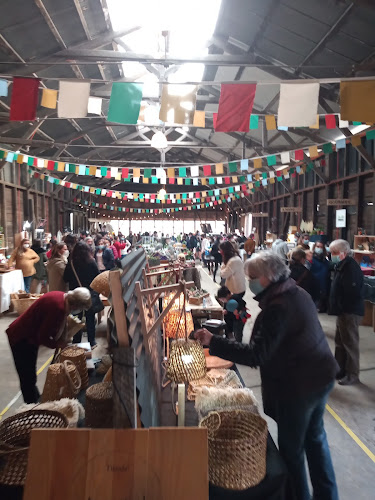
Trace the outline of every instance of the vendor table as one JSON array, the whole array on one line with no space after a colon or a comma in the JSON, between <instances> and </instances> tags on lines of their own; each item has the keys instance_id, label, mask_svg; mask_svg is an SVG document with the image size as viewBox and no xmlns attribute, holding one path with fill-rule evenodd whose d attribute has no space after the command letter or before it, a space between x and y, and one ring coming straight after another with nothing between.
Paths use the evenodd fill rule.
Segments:
<instances>
[{"instance_id":1,"label":"vendor table","mask_svg":"<svg viewBox=\"0 0 375 500\"><path fill-rule=\"evenodd\" d=\"M223 319L223 309L217 301L213 295L211 295L205 299L205 305L203 308L203 304L199 305L189 304L188 306L191 310L193 318L203 318L212 319L210 318L219 319Z\"/></svg>"},{"instance_id":2,"label":"vendor table","mask_svg":"<svg viewBox=\"0 0 375 500\"><path fill-rule=\"evenodd\" d=\"M268 433L267 447L266 470L266 476L257 486L241 491L236 491L228 490L210 485L209 492L209 500L287 500L286 495L287 469L271 436ZM162 401L161 418L162 426L176 426L177 418L172 409L172 396L171 384L162 389ZM185 399L185 426L198 426L198 416L194 406L194 402ZM242 383L244 383L236 367L232 367L240 379ZM177 400L177 388L174 395Z\"/></svg>"},{"instance_id":3,"label":"vendor table","mask_svg":"<svg viewBox=\"0 0 375 500\"><path fill-rule=\"evenodd\" d=\"M0 314L8 310L10 306L10 294L17 292L24 289L24 284L23 275L21 270L14 270L7 272L0 272Z\"/></svg>"}]
</instances>

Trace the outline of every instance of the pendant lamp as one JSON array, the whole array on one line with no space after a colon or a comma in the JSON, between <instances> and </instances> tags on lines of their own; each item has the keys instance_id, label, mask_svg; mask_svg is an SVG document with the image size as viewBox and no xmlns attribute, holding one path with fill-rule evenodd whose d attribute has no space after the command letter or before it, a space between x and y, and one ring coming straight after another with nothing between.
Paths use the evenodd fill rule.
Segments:
<instances>
[{"instance_id":1,"label":"pendant lamp","mask_svg":"<svg viewBox=\"0 0 375 500\"><path fill-rule=\"evenodd\" d=\"M162 131L158 131L152 136L151 141L151 147L158 149L165 149L168 147L168 143L167 139L165 135Z\"/></svg>"}]
</instances>

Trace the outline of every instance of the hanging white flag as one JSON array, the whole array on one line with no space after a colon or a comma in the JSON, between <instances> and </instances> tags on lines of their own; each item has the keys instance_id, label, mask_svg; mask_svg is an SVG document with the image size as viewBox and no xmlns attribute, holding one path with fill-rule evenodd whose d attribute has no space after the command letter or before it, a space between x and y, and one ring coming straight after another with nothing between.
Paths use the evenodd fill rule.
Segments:
<instances>
[{"instance_id":1,"label":"hanging white flag","mask_svg":"<svg viewBox=\"0 0 375 500\"><path fill-rule=\"evenodd\" d=\"M320 84L318 83L299 83L280 84L280 93L278 113L278 126L293 127L307 127L315 124L318 108L318 104Z\"/></svg>"}]
</instances>

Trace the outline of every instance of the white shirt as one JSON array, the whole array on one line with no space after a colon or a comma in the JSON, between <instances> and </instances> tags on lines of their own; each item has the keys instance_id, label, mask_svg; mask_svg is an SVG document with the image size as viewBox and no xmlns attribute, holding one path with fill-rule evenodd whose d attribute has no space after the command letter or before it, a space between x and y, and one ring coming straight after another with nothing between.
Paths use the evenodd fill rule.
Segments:
<instances>
[{"instance_id":1,"label":"white shirt","mask_svg":"<svg viewBox=\"0 0 375 500\"><path fill-rule=\"evenodd\" d=\"M244 264L242 260L238 255L229 259L226 265L223 264L220 270L221 277L226 279L225 284L232 294L245 292L246 288L246 282L244 268Z\"/></svg>"}]
</instances>

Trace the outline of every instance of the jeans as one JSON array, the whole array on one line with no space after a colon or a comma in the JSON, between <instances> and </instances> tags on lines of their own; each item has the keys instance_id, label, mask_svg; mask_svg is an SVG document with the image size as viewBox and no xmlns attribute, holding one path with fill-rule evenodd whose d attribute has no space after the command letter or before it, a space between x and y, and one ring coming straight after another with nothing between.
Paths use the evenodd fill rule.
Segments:
<instances>
[{"instance_id":1,"label":"jeans","mask_svg":"<svg viewBox=\"0 0 375 500\"><path fill-rule=\"evenodd\" d=\"M280 453L286 464L289 474L289 483L288 500L311 500L308 484L305 465L305 454L306 454L311 481L313 488L313 498L317 500L338 500L338 491L325 430L323 417L328 396L334 385L333 381L319 392L298 397L291 401L275 401L271 402L272 411L270 415L278 424L278 441Z\"/></svg>"},{"instance_id":2,"label":"jeans","mask_svg":"<svg viewBox=\"0 0 375 500\"><path fill-rule=\"evenodd\" d=\"M32 279L32 276L30 276L22 278L24 279L24 284L25 292L29 293L30 291L30 287Z\"/></svg>"},{"instance_id":3,"label":"jeans","mask_svg":"<svg viewBox=\"0 0 375 500\"><path fill-rule=\"evenodd\" d=\"M88 340L89 341L91 346L95 345L95 314L90 311L86 311L85 313L86 327L87 332ZM82 339L82 331L84 330L81 330L73 336L73 343L81 343ZM78 316L80 320L81 318L82 320L83 315L82 311Z\"/></svg>"},{"instance_id":4,"label":"jeans","mask_svg":"<svg viewBox=\"0 0 375 500\"><path fill-rule=\"evenodd\" d=\"M37 378L36 367L38 352L38 346L33 344L29 344L25 339L12 346L11 347L15 365L20 381L20 386L23 397L25 403L29 404L38 402L40 394L36 385Z\"/></svg>"},{"instance_id":5,"label":"jeans","mask_svg":"<svg viewBox=\"0 0 375 500\"><path fill-rule=\"evenodd\" d=\"M344 375L358 377L359 375L360 368L359 337L359 332L358 327L363 317L353 314L342 314L337 317L335 341L335 357L339 365L341 374Z\"/></svg>"}]
</instances>

